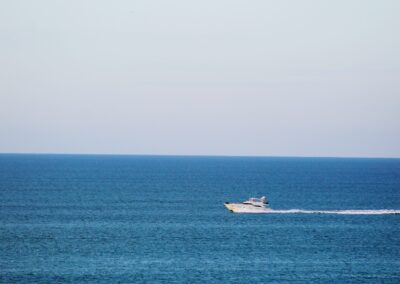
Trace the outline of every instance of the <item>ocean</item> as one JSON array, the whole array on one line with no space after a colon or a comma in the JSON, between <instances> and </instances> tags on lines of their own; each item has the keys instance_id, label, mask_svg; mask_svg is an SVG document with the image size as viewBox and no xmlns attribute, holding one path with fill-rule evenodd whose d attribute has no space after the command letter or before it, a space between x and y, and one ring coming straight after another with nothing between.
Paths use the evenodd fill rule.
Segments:
<instances>
[{"instance_id":1,"label":"ocean","mask_svg":"<svg viewBox=\"0 0 400 284\"><path fill-rule=\"evenodd\" d=\"M377 210L400 209L400 159L311 158L235 157L69 155L55 155L1 154L0 159L0 283L286 283L400 283L400 215L382 214L323 214L328 210ZM224 208L224 201L237 202L263 195L269 199L271 208L278 210L307 210L316 214L233 214Z\"/></svg>"}]
</instances>

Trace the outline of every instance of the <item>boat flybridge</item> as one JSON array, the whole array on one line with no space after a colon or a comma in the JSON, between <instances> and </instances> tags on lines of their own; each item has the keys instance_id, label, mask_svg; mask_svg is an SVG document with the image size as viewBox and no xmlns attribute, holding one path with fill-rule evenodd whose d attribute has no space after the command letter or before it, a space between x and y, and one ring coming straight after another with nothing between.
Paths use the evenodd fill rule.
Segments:
<instances>
[{"instance_id":1,"label":"boat flybridge","mask_svg":"<svg viewBox=\"0 0 400 284\"><path fill-rule=\"evenodd\" d=\"M266 213L272 211L272 209L268 207L268 202L265 196L264 196L260 198L249 198L248 200L241 203L235 203L225 202L224 205L230 212L237 213Z\"/></svg>"}]
</instances>

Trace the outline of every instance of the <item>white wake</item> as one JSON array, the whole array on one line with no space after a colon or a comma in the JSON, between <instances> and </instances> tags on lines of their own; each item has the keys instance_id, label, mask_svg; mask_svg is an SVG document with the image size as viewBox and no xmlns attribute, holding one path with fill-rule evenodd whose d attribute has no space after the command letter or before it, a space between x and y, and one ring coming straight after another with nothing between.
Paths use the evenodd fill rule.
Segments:
<instances>
[{"instance_id":1,"label":"white wake","mask_svg":"<svg viewBox=\"0 0 400 284\"><path fill-rule=\"evenodd\" d=\"M300 214L298 213L305 214L332 214L353 215L389 215L400 214L400 210L385 209L375 210L303 210L299 209L281 210L277 210L271 209L264 213L289 214Z\"/></svg>"}]
</instances>

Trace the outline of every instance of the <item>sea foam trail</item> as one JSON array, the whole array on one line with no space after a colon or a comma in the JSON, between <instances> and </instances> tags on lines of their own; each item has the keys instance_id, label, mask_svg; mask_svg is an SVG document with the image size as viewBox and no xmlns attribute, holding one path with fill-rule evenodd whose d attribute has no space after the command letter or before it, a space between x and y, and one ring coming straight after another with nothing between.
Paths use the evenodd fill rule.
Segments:
<instances>
[{"instance_id":1,"label":"sea foam trail","mask_svg":"<svg viewBox=\"0 0 400 284\"><path fill-rule=\"evenodd\" d=\"M377 210L303 210L299 209L281 210L276 210L272 209L271 211L265 213L287 214L300 214L298 213L307 214L332 214L353 215L389 215L400 214L400 210L385 209Z\"/></svg>"}]
</instances>

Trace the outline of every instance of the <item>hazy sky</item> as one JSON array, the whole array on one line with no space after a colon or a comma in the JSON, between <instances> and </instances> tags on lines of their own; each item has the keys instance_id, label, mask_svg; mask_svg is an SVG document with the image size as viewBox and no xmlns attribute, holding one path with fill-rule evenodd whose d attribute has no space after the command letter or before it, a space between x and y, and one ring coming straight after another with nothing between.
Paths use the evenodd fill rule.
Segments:
<instances>
[{"instance_id":1,"label":"hazy sky","mask_svg":"<svg viewBox=\"0 0 400 284\"><path fill-rule=\"evenodd\" d=\"M138 1L80 0L73 1L41 0L32 1L2 0L0 4L0 152L171 154L321 156L362 156L400 157L400 1L337 0L333 1L267 0Z\"/></svg>"}]
</instances>

